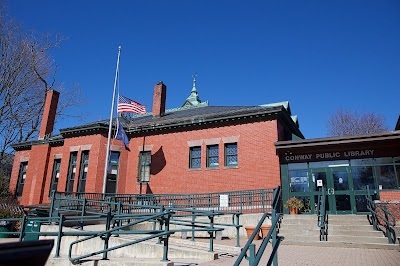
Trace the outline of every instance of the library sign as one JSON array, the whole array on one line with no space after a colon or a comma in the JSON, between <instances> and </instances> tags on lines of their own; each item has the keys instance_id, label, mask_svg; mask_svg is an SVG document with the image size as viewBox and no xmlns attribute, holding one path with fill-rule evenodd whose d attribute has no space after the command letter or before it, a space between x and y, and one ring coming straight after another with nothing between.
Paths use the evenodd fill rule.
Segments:
<instances>
[{"instance_id":1,"label":"library sign","mask_svg":"<svg viewBox=\"0 0 400 266\"><path fill-rule=\"evenodd\" d=\"M286 162L296 162L313 161L317 161L332 160L349 159L363 157L373 157L374 155L374 150L367 149L365 150L340 151L334 152L309 153L303 154L294 154L291 152L285 152L283 158Z\"/></svg>"}]
</instances>

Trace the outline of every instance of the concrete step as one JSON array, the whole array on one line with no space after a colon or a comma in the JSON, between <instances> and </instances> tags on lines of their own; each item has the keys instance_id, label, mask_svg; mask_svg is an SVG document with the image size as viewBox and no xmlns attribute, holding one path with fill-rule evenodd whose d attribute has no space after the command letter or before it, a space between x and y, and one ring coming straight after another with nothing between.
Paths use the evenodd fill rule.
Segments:
<instances>
[{"instance_id":1,"label":"concrete step","mask_svg":"<svg viewBox=\"0 0 400 266\"><path fill-rule=\"evenodd\" d=\"M210 248L209 240L207 239L203 239L203 241L192 241L190 238L184 239L171 236L169 239L169 247L174 247L172 248L179 247L184 247L193 248L197 250L207 251L208 252ZM240 253L241 249L240 247L231 246L227 245L220 245L215 243L215 241L214 240L213 246L213 250L218 252L233 253ZM124 239L139 239L145 235L127 235L122 237ZM147 242L155 244L157 243L157 239L152 239L145 242Z\"/></svg>"},{"instance_id":2,"label":"concrete step","mask_svg":"<svg viewBox=\"0 0 400 266\"><path fill-rule=\"evenodd\" d=\"M282 223L280 229L297 230L319 230L319 227L318 227L316 222L312 224L290 224Z\"/></svg>"},{"instance_id":3,"label":"concrete step","mask_svg":"<svg viewBox=\"0 0 400 266\"><path fill-rule=\"evenodd\" d=\"M199 241L193 241L190 239L181 239L173 237L170 237L169 242L169 244L175 246L179 246L192 247L199 250L203 250L208 251L210 247L209 241L205 242ZM213 249L214 251L219 253L221 252L226 253L230 253L239 254L241 251L241 247L230 246L226 245L221 245L213 243Z\"/></svg>"},{"instance_id":4,"label":"concrete step","mask_svg":"<svg viewBox=\"0 0 400 266\"><path fill-rule=\"evenodd\" d=\"M336 220L360 220L367 219L367 215L356 215L352 214L344 215L338 215L328 214L329 219Z\"/></svg>"},{"instance_id":5,"label":"concrete step","mask_svg":"<svg viewBox=\"0 0 400 266\"><path fill-rule=\"evenodd\" d=\"M315 236L307 235L297 235L283 234L279 234L279 236L283 236L284 238L285 239L281 242L292 241L307 242L311 242L318 241L319 239L319 235L313 235Z\"/></svg>"},{"instance_id":6,"label":"concrete step","mask_svg":"<svg viewBox=\"0 0 400 266\"><path fill-rule=\"evenodd\" d=\"M328 232L330 236L344 235L348 235L350 234L353 236L361 236L382 237L383 235L384 234L380 231L368 230L341 230L337 229L335 230L329 230Z\"/></svg>"},{"instance_id":7,"label":"concrete step","mask_svg":"<svg viewBox=\"0 0 400 266\"><path fill-rule=\"evenodd\" d=\"M328 240L334 242L342 242L361 243L372 243L387 244L388 242L387 238L383 237L360 236L346 235L328 235Z\"/></svg>"},{"instance_id":8,"label":"concrete step","mask_svg":"<svg viewBox=\"0 0 400 266\"><path fill-rule=\"evenodd\" d=\"M370 225L360 225L356 224L352 225L346 224L342 225L336 224L337 225L328 224L328 230L333 232L334 231L349 231L350 234L352 230L353 231L373 231L373 227Z\"/></svg>"},{"instance_id":9,"label":"concrete step","mask_svg":"<svg viewBox=\"0 0 400 266\"><path fill-rule=\"evenodd\" d=\"M289 235L304 236L318 236L318 238L320 233L319 229L312 229L308 230L306 229L300 230L293 228L280 228L279 231L279 235L285 236Z\"/></svg>"},{"instance_id":10,"label":"concrete step","mask_svg":"<svg viewBox=\"0 0 400 266\"><path fill-rule=\"evenodd\" d=\"M345 219L341 220L337 219L333 220L329 218L328 220L328 224L331 225L359 225L372 226L365 217L365 219L356 220L350 219L349 220Z\"/></svg>"},{"instance_id":11,"label":"concrete step","mask_svg":"<svg viewBox=\"0 0 400 266\"><path fill-rule=\"evenodd\" d=\"M328 241L319 242L319 228L317 225L317 216L305 215L292 215L288 217L285 216L282 220L281 228L279 230L279 235L286 237L282 244L288 244L295 243L301 245L314 245L319 246L324 245L354 247L361 247L370 248L377 247L391 249L399 248L397 244L393 245L388 244L387 238L383 236L383 233L379 231L374 231L372 227L369 223L366 216L362 215L329 215L328 222Z\"/></svg>"},{"instance_id":12,"label":"concrete step","mask_svg":"<svg viewBox=\"0 0 400 266\"><path fill-rule=\"evenodd\" d=\"M318 219L316 215L284 215L282 221L284 221L286 223L296 224L301 223L308 223L317 222Z\"/></svg>"},{"instance_id":13,"label":"concrete step","mask_svg":"<svg viewBox=\"0 0 400 266\"><path fill-rule=\"evenodd\" d=\"M199 243L197 247L196 244L190 245L188 239L187 242L175 241L170 241L168 247L168 258L173 259L194 259L210 261L218 258L217 252L215 252L216 247L214 244L214 252L209 252L209 245L207 248L207 243ZM162 259L163 249L163 244L157 244L157 239L152 239L144 242L122 248L115 251L110 252L110 257L122 257L145 258L157 258ZM121 243L125 243L141 237L139 236L128 235L130 236L125 236L115 237L115 241Z\"/></svg>"}]
</instances>

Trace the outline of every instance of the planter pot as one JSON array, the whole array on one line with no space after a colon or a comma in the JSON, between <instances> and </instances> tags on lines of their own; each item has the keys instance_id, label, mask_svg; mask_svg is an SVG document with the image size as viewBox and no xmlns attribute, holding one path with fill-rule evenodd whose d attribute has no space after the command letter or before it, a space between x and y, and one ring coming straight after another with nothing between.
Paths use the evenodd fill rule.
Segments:
<instances>
[{"instance_id":1,"label":"planter pot","mask_svg":"<svg viewBox=\"0 0 400 266\"><path fill-rule=\"evenodd\" d=\"M267 237L268 234L271 227L271 225L262 225L261 227L261 231L262 237L263 239Z\"/></svg>"},{"instance_id":2,"label":"planter pot","mask_svg":"<svg viewBox=\"0 0 400 266\"><path fill-rule=\"evenodd\" d=\"M256 227L257 226L245 226L245 228L248 238L250 238L254 231ZM254 238L254 240L256 240L260 239L259 233L258 231Z\"/></svg>"},{"instance_id":3,"label":"planter pot","mask_svg":"<svg viewBox=\"0 0 400 266\"><path fill-rule=\"evenodd\" d=\"M291 208L289 209L290 213L291 214L298 214L298 209L296 208Z\"/></svg>"}]
</instances>

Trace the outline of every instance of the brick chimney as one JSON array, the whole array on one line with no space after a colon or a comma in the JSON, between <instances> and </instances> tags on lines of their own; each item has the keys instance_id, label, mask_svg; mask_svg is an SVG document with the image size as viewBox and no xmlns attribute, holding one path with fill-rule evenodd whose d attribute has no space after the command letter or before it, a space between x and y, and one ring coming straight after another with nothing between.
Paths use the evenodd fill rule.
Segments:
<instances>
[{"instance_id":1,"label":"brick chimney","mask_svg":"<svg viewBox=\"0 0 400 266\"><path fill-rule=\"evenodd\" d=\"M163 83L162 81L159 81L154 87L153 105L152 112L153 116L163 116L165 112L166 98L166 87Z\"/></svg>"},{"instance_id":2,"label":"brick chimney","mask_svg":"<svg viewBox=\"0 0 400 266\"><path fill-rule=\"evenodd\" d=\"M51 90L46 93L46 95L45 104L43 113L42 118L40 130L38 139L44 139L45 135L50 134L52 133L55 121L56 112L58 103L59 95L60 93L57 91Z\"/></svg>"}]
</instances>

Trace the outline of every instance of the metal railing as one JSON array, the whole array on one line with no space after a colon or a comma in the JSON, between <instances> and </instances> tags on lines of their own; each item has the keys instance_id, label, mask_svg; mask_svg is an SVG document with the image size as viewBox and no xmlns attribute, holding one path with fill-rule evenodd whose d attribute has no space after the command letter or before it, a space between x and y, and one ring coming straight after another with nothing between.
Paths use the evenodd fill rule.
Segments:
<instances>
[{"instance_id":1,"label":"metal railing","mask_svg":"<svg viewBox=\"0 0 400 266\"><path fill-rule=\"evenodd\" d=\"M374 230L379 231L383 231L384 235L388 238L388 244L396 244L396 232L394 228L396 225L396 221L394 215L385 208L378 205L373 201L368 188L367 189L367 196L366 194L367 209L372 213L367 215L368 220L373 227ZM382 228L380 227L384 227L384 231ZM383 213L383 215L380 214Z\"/></svg>"},{"instance_id":2,"label":"metal railing","mask_svg":"<svg viewBox=\"0 0 400 266\"><path fill-rule=\"evenodd\" d=\"M163 211L163 212L145 217L134 222L129 223L123 226L116 227L110 230L112 220L114 218L110 211L107 215L106 226L106 230L102 232L93 234L85 238L74 241L70 244L68 256L69 260L74 264L80 263L84 259L96 255L103 254L103 260L108 259L108 252L142 242L155 238L158 238L164 242L163 249L163 256L162 261L168 261L168 240L170 235L175 232L169 230L170 220L171 216L173 215L173 211ZM104 240L104 244L103 249L79 256L73 258L72 254L73 246L97 237L99 237ZM137 234L141 233L150 234L149 236L145 237L122 244L111 247L109 247L109 241L110 237L114 234L120 235L121 234L130 234L128 233ZM145 232L141 231L134 230L129 232L124 229L137 224L155 220L159 220L161 226L160 230L150 230ZM162 226L165 226L163 231Z\"/></svg>"},{"instance_id":3,"label":"metal railing","mask_svg":"<svg viewBox=\"0 0 400 266\"><path fill-rule=\"evenodd\" d=\"M267 265L269 266L273 264L278 265L277 255L276 254L278 249L281 242L284 238L281 236L277 236L277 230L279 227L282 216L281 205L280 203L281 189L279 185L274 191L274 196L272 206L273 206L272 213L264 213L259 222L255 228L254 231L241 251L234 265L235 266L239 266L244 257L248 260L250 266L254 266L258 265L265 250L269 242L272 241L272 251L269 258ZM271 227L266 237L262 241L260 247L256 253L256 246L253 242L255 237L260 229L262 224L267 217L273 218L272 219ZM247 251L249 253L247 256Z\"/></svg>"},{"instance_id":4,"label":"metal railing","mask_svg":"<svg viewBox=\"0 0 400 266\"><path fill-rule=\"evenodd\" d=\"M85 207L87 210L91 209L97 212L104 212L108 211L101 204L106 201L115 202L120 202L126 204L130 204L184 208L195 208L199 210L210 210L234 212L235 211L245 213L260 213L272 211L273 189L259 189L255 190L247 190L209 193L191 194L104 194L100 193L56 192L52 192L52 201L49 212L53 216L58 216L58 209L82 210L82 198L88 201ZM226 204L221 204L222 195L227 200Z\"/></svg>"},{"instance_id":5,"label":"metal railing","mask_svg":"<svg viewBox=\"0 0 400 266\"><path fill-rule=\"evenodd\" d=\"M209 235L209 252L214 252L214 240L216 232L219 232L230 226L236 228L237 246L240 247L240 240L239 229L243 226L239 224L239 217L242 213L236 212L232 213L191 209L173 208L165 208L158 206L141 206L142 209L149 209L153 212L136 213L124 214L119 212L126 204L111 202L105 202L109 211L105 214L101 213L98 215L89 215L83 212L79 215L75 215L69 216L61 213L59 217L30 217L1 219L0 221L21 222L21 228L20 232L4 232L7 234L15 234L19 235L19 242L29 235L42 236L53 236L57 237L55 243L55 257L59 257L61 240L64 236L87 236L87 237L71 243L68 256L71 262L78 263L84 259L99 254L103 254L103 259L107 259L107 252L146 241L151 239L158 238L158 244L163 243L164 249L162 261L168 261L168 239L171 234L178 233L191 232L193 240L196 232L207 232ZM84 241L92 239L98 237L104 241L104 245L102 249L79 256L73 257L72 252L73 246ZM26 230L27 220L41 224L58 224L58 231L32 232ZM82 230L84 223L95 223L105 224L105 231L65 231L65 226L79 225ZM107 245L111 236L117 236L126 234L139 236L139 238L111 248ZM130 230L130 227L145 222L153 223L153 230ZM215 217L228 214L232 216L232 223L219 223L215 222ZM180 225L181 229L171 229L169 225ZM87 202L86 198L77 201ZM199 218L207 218L200 220L195 220Z\"/></svg>"},{"instance_id":6,"label":"metal railing","mask_svg":"<svg viewBox=\"0 0 400 266\"><path fill-rule=\"evenodd\" d=\"M320 187L319 189L317 210L318 216L318 226L320 229L320 241L328 241L328 216L326 212L326 192L324 187Z\"/></svg>"}]
</instances>

